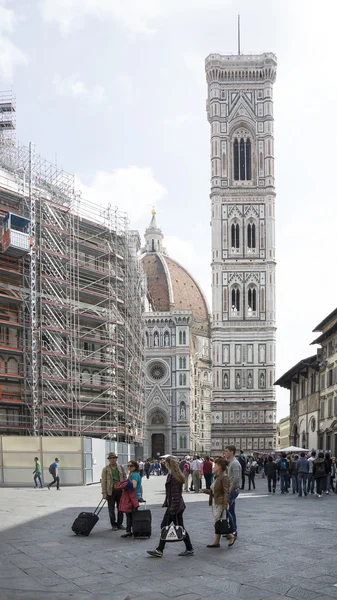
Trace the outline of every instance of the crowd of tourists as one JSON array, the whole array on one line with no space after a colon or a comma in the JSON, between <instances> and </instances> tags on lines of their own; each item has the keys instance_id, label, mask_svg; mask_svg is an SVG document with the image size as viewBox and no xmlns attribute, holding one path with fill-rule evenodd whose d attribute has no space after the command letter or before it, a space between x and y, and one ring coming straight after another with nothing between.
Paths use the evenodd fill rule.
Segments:
<instances>
[{"instance_id":1,"label":"crowd of tourists","mask_svg":"<svg viewBox=\"0 0 337 600\"><path fill-rule=\"evenodd\" d=\"M143 476L166 474L164 508L166 509L160 527L160 537L156 548L147 551L151 557L162 557L167 541L183 541L186 547L178 556L190 556L194 554L191 538L184 525L183 516L186 507L183 494L190 492L207 494L213 517L214 533L214 540L206 546L210 549L220 548L221 541L225 537L228 548L233 548L238 536L238 526L235 507L237 497L248 483L248 490L255 489L255 476L258 475L267 480L269 494L275 494L279 483L280 494L294 493L300 497L315 493L320 498L331 491L336 492L335 480L336 476L336 460L328 453L312 451L308 454L303 450L299 454L280 452L278 456L274 454L246 456L241 449L237 455L236 446L228 445L221 457L186 456L180 460L168 454L165 459L140 461L128 460L127 473L123 466L118 464L118 456L112 451L108 456L109 464L103 468L101 479L102 502L107 501L111 527L113 531L123 530L122 538L126 539L145 535L151 537L151 511L147 508L140 510L140 505L145 502L143 498ZM72 529L77 534L82 533L88 536L98 517L95 513L81 513L74 523ZM58 476L58 461L55 467L56 471L51 472L55 480ZM38 463L34 472L35 484L38 477ZM124 513L126 517L126 526L123 525Z\"/></svg>"}]
</instances>

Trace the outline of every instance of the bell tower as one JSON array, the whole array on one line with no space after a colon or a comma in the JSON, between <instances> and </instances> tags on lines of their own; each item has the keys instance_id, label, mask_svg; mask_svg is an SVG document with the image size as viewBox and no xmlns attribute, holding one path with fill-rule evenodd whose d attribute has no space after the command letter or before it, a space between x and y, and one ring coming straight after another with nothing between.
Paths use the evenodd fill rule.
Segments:
<instances>
[{"instance_id":1,"label":"bell tower","mask_svg":"<svg viewBox=\"0 0 337 600\"><path fill-rule=\"evenodd\" d=\"M206 58L206 73L208 88L207 112L211 130L212 277L212 337L213 359L212 453L223 450L228 443L248 452L266 452L276 448L276 407L274 386L275 374L275 341L276 331L275 308L275 222L274 151L273 124L273 87L276 77L276 57L271 52L259 55L226 55L212 54Z\"/></svg>"}]
</instances>

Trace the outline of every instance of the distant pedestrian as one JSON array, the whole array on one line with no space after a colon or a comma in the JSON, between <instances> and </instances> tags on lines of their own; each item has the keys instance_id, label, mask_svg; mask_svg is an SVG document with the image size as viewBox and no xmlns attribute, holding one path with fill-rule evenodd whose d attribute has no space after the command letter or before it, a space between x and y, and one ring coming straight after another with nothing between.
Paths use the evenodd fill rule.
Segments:
<instances>
[{"instance_id":1,"label":"distant pedestrian","mask_svg":"<svg viewBox=\"0 0 337 600\"><path fill-rule=\"evenodd\" d=\"M35 468L33 472L34 478L34 488L36 488L38 487L37 480L39 480L39 487L41 488L45 487L43 486L42 475L42 470L40 462L37 456L34 458L35 464Z\"/></svg>"},{"instance_id":2,"label":"distant pedestrian","mask_svg":"<svg viewBox=\"0 0 337 600\"><path fill-rule=\"evenodd\" d=\"M199 493L200 486L201 480L201 469L202 463L199 456L194 456L191 466L192 474L193 485L194 489L194 493Z\"/></svg>"},{"instance_id":3,"label":"distant pedestrian","mask_svg":"<svg viewBox=\"0 0 337 600\"><path fill-rule=\"evenodd\" d=\"M234 529L234 536L237 537L237 524L235 508L235 501L239 494L240 490L241 470L241 466L239 461L235 458L236 452L236 447L232 445L228 445L225 449L224 455L229 464L228 467L228 474L230 486L229 493L229 505L228 510L232 518Z\"/></svg>"},{"instance_id":4,"label":"distant pedestrian","mask_svg":"<svg viewBox=\"0 0 337 600\"><path fill-rule=\"evenodd\" d=\"M316 458L316 452L314 449L311 453L311 455L308 460L309 466L308 480L307 487L307 493L315 494L314 493L314 488L315 480L313 472L313 463Z\"/></svg>"},{"instance_id":5,"label":"distant pedestrian","mask_svg":"<svg viewBox=\"0 0 337 600\"><path fill-rule=\"evenodd\" d=\"M253 486L254 491L255 489L255 480L256 466L254 465L258 464L254 461L248 461L246 467L246 475L248 475L248 486L249 491L251 490L251 486Z\"/></svg>"},{"instance_id":6,"label":"distant pedestrian","mask_svg":"<svg viewBox=\"0 0 337 600\"><path fill-rule=\"evenodd\" d=\"M314 460L313 465L313 472L316 483L316 494L319 498L322 497L323 488L324 482L326 475L326 467L325 460L323 452L319 452L318 457Z\"/></svg>"},{"instance_id":7,"label":"distant pedestrian","mask_svg":"<svg viewBox=\"0 0 337 600\"><path fill-rule=\"evenodd\" d=\"M139 473L141 477L142 479L144 475L144 463L141 459L138 463L139 465Z\"/></svg>"},{"instance_id":8,"label":"distant pedestrian","mask_svg":"<svg viewBox=\"0 0 337 600\"><path fill-rule=\"evenodd\" d=\"M265 473L267 477L268 487L269 494L270 493L275 493L276 487L277 473L278 469L277 465L272 456L269 456L265 466Z\"/></svg>"},{"instance_id":9,"label":"distant pedestrian","mask_svg":"<svg viewBox=\"0 0 337 600\"><path fill-rule=\"evenodd\" d=\"M54 485L56 482L56 487L57 491L60 491L60 487L59 468L59 459L57 458L56 457L54 463L51 464L49 468L49 472L53 477L53 481L49 484L48 485L48 490L50 490L50 487Z\"/></svg>"},{"instance_id":10,"label":"distant pedestrian","mask_svg":"<svg viewBox=\"0 0 337 600\"><path fill-rule=\"evenodd\" d=\"M168 475L165 485L166 495L163 507L167 507L161 525L161 529L168 526L172 523L181 527L184 528L183 517L183 513L186 507L182 495L182 489L184 482L184 476L179 467L177 460L171 456L166 457L166 465L168 469ZM179 556L189 556L194 554L194 552L188 532L185 530L185 536L184 540L185 546L185 550L179 553ZM162 557L166 542L164 540L160 539L158 546L155 550L148 550L147 552L150 556L159 558Z\"/></svg>"},{"instance_id":11,"label":"distant pedestrian","mask_svg":"<svg viewBox=\"0 0 337 600\"><path fill-rule=\"evenodd\" d=\"M281 494L288 493L288 487L289 465L289 461L287 458L285 453L283 451L280 458L277 462L280 479Z\"/></svg>"},{"instance_id":12,"label":"distant pedestrian","mask_svg":"<svg viewBox=\"0 0 337 600\"><path fill-rule=\"evenodd\" d=\"M212 478L213 466L213 462L211 461L209 456L206 456L203 465L203 474L205 479L206 489L210 489L211 488Z\"/></svg>"},{"instance_id":13,"label":"distant pedestrian","mask_svg":"<svg viewBox=\"0 0 337 600\"><path fill-rule=\"evenodd\" d=\"M144 468L146 477L148 480L150 476L151 466L151 462L148 460L146 460L144 464Z\"/></svg>"},{"instance_id":14,"label":"distant pedestrian","mask_svg":"<svg viewBox=\"0 0 337 600\"><path fill-rule=\"evenodd\" d=\"M296 455L292 457L291 458L289 462L289 469L288 473L289 477L289 481L292 487L292 493L294 494L298 493L298 488L297 467L297 462L299 457Z\"/></svg>"},{"instance_id":15,"label":"distant pedestrian","mask_svg":"<svg viewBox=\"0 0 337 600\"><path fill-rule=\"evenodd\" d=\"M297 462L297 466L298 488L298 494L300 498L304 492L304 496L307 496L307 480L309 472L309 463L306 457L304 452L301 452L299 460Z\"/></svg>"},{"instance_id":16,"label":"distant pedestrian","mask_svg":"<svg viewBox=\"0 0 337 600\"><path fill-rule=\"evenodd\" d=\"M241 490L244 490L245 484L245 480L246 464L247 462L242 449L241 451L240 449L240 453L237 459L241 466Z\"/></svg>"}]
</instances>

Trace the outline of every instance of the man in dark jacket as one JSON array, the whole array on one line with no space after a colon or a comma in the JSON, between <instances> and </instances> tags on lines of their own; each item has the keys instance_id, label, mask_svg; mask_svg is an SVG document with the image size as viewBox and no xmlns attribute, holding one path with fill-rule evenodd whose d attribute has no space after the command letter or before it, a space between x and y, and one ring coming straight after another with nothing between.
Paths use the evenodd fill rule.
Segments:
<instances>
[{"instance_id":1,"label":"man in dark jacket","mask_svg":"<svg viewBox=\"0 0 337 600\"><path fill-rule=\"evenodd\" d=\"M240 490L244 490L245 484L245 474L246 466L247 462L242 449L241 451L240 449L240 453L237 459L241 466L241 480L242 478L241 486Z\"/></svg>"},{"instance_id":2,"label":"man in dark jacket","mask_svg":"<svg viewBox=\"0 0 337 600\"><path fill-rule=\"evenodd\" d=\"M297 468L297 462L299 458L298 455L294 455L296 456L291 457L289 464L289 473L288 471L289 477L289 482L291 482L293 494L298 493L298 482L297 473L298 475Z\"/></svg>"},{"instance_id":3,"label":"man in dark jacket","mask_svg":"<svg viewBox=\"0 0 337 600\"><path fill-rule=\"evenodd\" d=\"M268 485L268 490L270 494L272 492L275 493L276 486L277 472L278 470L276 462L274 461L272 456L269 456L265 466L265 473L267 477ZM272 486L271 488L271 484L272 482Z\"/></svg>"},{"instance_id":4,"label":"man in dark jacket","mask_svg":"<svg viewBox=\"0 0 337 600\"><path fill-rule=\"evenodd\" d=\"M302 489L306 497L307 495L307 480L309 472L309 462L306 457L304 452L301 452L299 460L297 462L297 467L298 489L298 494L301 498L302 494Z\"/></svg>"},{"instance_id":5,"label":"man in dark jacket","mask_svg":"<svg viewBox=\"0 0 337 600\"><path fill-rule=\"evenodd\" d=\"M318 458L314 460L313 465L313 471L314 477L316 481L316 494L318 497L322 497L324 479L326 476L326 463L323 452L319 452Z\"/></svg>"}]
</instances>

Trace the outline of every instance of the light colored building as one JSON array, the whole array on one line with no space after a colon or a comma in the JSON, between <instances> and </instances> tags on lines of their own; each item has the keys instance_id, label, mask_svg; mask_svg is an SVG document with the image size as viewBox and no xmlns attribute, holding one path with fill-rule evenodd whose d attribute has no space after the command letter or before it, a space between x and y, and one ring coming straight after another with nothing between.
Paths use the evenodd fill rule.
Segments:
<instances>
[{"instance_id":1,"label":"light colored building","mask_svg":"<svg viewBox=\"0 0 337 600\"><path fill-rule=\"evenodd\" d=\"M318 427L319 405L319 365L316 354L300 361L290 369L275 382L275 384L290 390L290 445L299 446L310 449L318 449Z\"/></svg>"},{"instance_id":2,"label":"light colored building","mask_svg":"<svg viewBox=\"0 0 337 600\"><path fill-rule=\"evenodd\" d=\"M276 408L274 384L275 366L275 197L274 174L273 101L273 87L276 77L276 57L272 52L253 56L212 54L206 58L206 70L208 89L207 112L211 130L212 273L212 337L213 389L212 416L212 453L220 453L228 442L248 451L268 451L276 447Z\"/></svg>"},{"instance_id":3,"label":"light colored building","mask_svg":"<svg viewBox=\"0 0 337 600\"><path fill-rule=\"evenodd\" d=\"M287 448L290 444L290 416L287 416L279 421L277 425L278 437L277 445L277 449L279 450L283 448Z\"/></svg>"},{"instance_id":4,"label":"light colored building","mask_svg":"<svg viewBox=\"0 0 337 600\"><path fill-rule=\"evenodd\" d=\"M321 335L312 342L312 344L320 344L321 348L318 351L320 371L320 391L319 416L318 447L332 452L335 457L337 453L337 308L315 327L314 332L321 332Z\"/></svg>"},{"instance_id":5,"label":"light colored building","mask_svg":"<svg viewBox=\"0 0 337 600\"><path fill-rule=\"evenodd\" d=\"M146 427L144 457L151 457L171 453L179 456L199 452L204 454L210 452L211 428L211 395L212 383L210 345L210 317L206 299L200 287L189 273L176 261L169 257L163 245L164 236L156 221L156 214L153 210L151 222L145 233L146 244L141 259L147 280L148 300L147 310L144 315L146 344L146 387L145 392L146 414Z\"/></svg>"}]
</instances>

